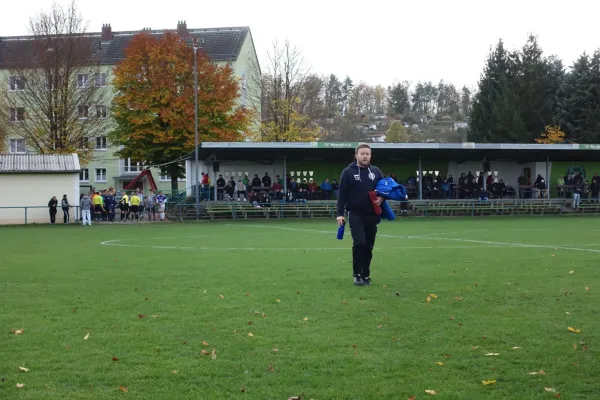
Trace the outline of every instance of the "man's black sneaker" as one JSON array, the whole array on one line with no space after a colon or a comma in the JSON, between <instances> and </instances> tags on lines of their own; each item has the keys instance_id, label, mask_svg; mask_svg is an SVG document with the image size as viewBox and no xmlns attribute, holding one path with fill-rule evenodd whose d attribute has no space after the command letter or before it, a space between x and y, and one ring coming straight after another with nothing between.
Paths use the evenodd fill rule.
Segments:
<instances>
[{"instance_id":1,"label":"man's black sneaker","mask_svg":"<svg viewBox=\"0 0 600 400\"><path fill-rule=\"evenodd\" d=\"M371 285L371 279L368 277L362 279L363 285Z\"/></svg>"},{"instance_id":2,"label":"man's black sneaker","mask_svg":"<svg viewBox=\"0 0 600 400\"><path fill-rule=\"evenodd\" d=\"M360 276L355 276L354 279L354 285L363 285L363 281Z\"/></svg>"}]
</instances>

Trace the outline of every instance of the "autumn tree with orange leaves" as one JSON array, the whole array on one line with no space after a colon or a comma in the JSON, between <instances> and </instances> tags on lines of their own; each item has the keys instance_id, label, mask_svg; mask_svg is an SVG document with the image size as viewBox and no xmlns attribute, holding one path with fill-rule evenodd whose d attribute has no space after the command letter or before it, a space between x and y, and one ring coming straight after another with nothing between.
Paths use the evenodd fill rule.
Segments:
<instances>
[{"instance_id":1,"label":"autumn tree with orange leaves","mask_svg":"<svg viewBox=\"0 0 600 400\"><path fill-rule=\"evenodd\" d=\"M534 140L539 144L559 144L565 142L565 134L560 128L556 126L549 125L545 127L545 131L541 134L540 138Z\"/></svg>"},{"instance_id":2,"label":"autumn tree with orange leaves","mask_svg":"<svg viewBox=\"0 0 600 400\"><path fill-rule=\"evenodd\" d=\"M195 130L193 52L177 34L168 31L160 38L143 31L132 39L126 50L126 59L115 67L113 83L116 93L112 103L112 114L117 126L109 137L112 143L123 146L116 154L123 158L131 158L149 165L159 165L162 173L171 177L172 188L177 190L177 179L184 177L186 156L194 151ZM199 51L197 55L198 89L198 115L199 141L238 141L249 127L251 120L251 111L237 106L238 83L230 66L218 66L210 61L206 55Z\"/></svg>"}]
</instances>

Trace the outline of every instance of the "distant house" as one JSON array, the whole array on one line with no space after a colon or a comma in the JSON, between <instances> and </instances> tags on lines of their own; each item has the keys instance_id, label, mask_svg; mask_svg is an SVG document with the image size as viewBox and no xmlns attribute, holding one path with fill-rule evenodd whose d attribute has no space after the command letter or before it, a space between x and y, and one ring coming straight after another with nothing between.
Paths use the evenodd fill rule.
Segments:
<instances>
[{"instance_id":1,"label":"distant house","mask_svg":"<svg viewBox=\"0 0 600 400\"><path fill-rule=\"evenodd\" d=\"M453 125L453 130L463 129L467 129L469 125L467 122L458 122Z\"/></svg>"},{"instance_id":2,"label":"distant house","mask_svg":"<svg viewBox=\"0 0 600 400\"><path fill-rule=\"evenodd\" d=\"M367 136L369 141L371 142L380 143L384 143L386 138L386 134L382 133L373 133L368 135Z\"/></svg>"}]
</instances>

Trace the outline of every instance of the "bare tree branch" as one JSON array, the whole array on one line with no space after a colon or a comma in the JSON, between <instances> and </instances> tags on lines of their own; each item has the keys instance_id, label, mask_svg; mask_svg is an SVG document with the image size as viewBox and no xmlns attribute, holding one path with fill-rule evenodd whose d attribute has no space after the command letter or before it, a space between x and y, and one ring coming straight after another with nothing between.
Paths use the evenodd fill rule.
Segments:
<instances>
[{"instance_id":1,"label":"bare tree branch","mask_svg":"<svg viewBox=\"0 0 600 400\"><path fill-rule=\"evenodd\" d=\"M21 44L20 48L29 51L31 56L17 61L9 71L4 99L6 104L0 108L0 118L5 121L9 121L10 132L25 140L32 149L40 153L78 153L84 162L89 160L93 146L88 142L93 138L102 134L107 123L108 88L107 84L108 76L100 70L100 44L98 39L85 34L86 26L73 1L66 9L55 3L49 12L42 12L30 20L30 31L32 39Z\"/></svg>"}]
</instances>

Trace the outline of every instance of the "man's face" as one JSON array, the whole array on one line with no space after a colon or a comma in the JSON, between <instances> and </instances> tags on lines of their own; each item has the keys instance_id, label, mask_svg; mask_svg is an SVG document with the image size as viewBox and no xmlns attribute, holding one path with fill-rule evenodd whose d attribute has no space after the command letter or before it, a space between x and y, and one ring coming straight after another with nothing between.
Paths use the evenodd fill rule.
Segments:
<instances>
[{"instance_id":1,"label":"man's face","mask_svg":"<svg viewBox=\"0 0 600 400\"><path fill-rule=\"evenodd\" d=\"M369 165L370 164L371 154L371 150L368 148L360 148L356 154L355 155L357 162L359 165L364 167Z\"/></svg>"}]
</instances>

